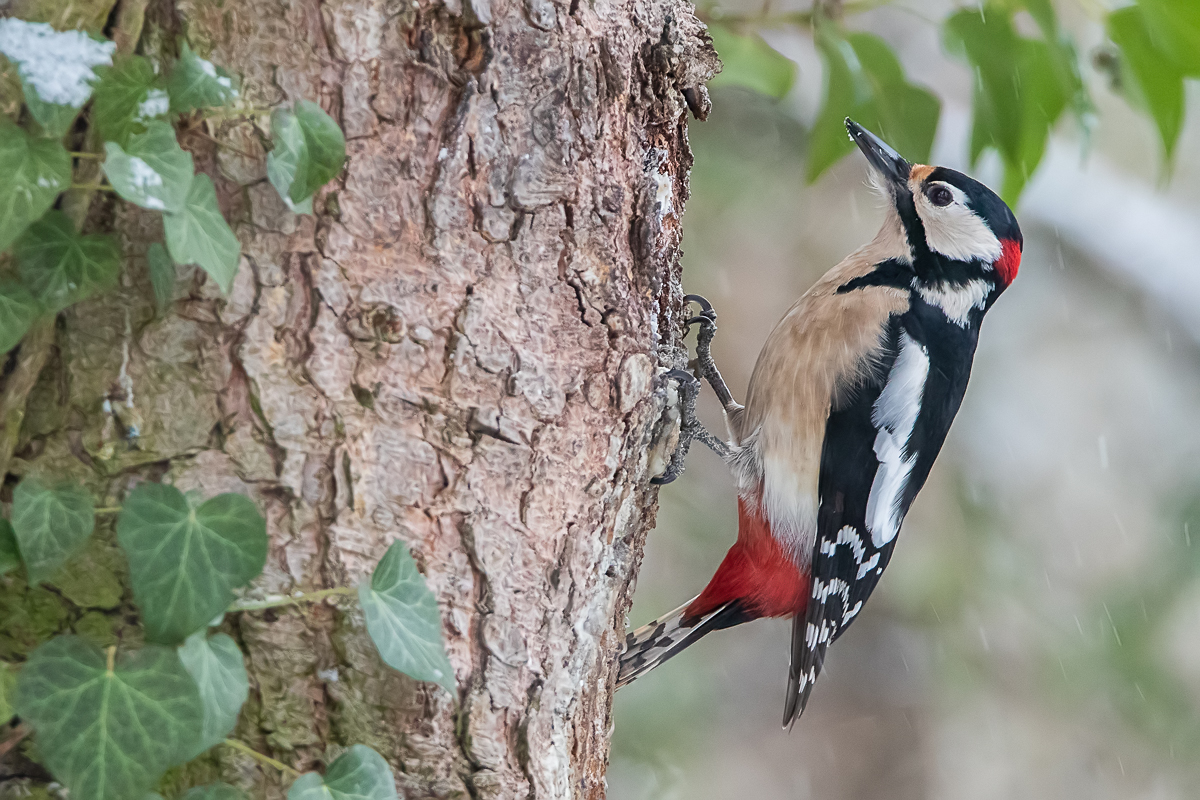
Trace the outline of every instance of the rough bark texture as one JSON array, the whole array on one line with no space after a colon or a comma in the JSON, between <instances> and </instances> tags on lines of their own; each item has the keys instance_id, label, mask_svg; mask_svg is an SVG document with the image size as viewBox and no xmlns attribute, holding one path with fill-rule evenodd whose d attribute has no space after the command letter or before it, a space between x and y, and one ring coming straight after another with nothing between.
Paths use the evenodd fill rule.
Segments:
<instances>
[{"instance_id":1,"label":"rough bark texture","mask_svg":"<svg viewBox=\"0 0 1200 800\"><path fill-rule=\"evenodd\" d=\"M112 503L139 479L162 478L186 490L247 492L267 515L273 549L255 593L285 593L357 582L396 537L407 541L439 599L459 697L409 679L381 665L352 606L327 605L240 616L224 623L246 650L253 688L237 736L301 770L317 768L350 743L369 743L394 764L404 797L603 797L615 652L620 649L631 582L657 503L649 482L671 437L660 370L678 363L680 214L688 192L687 102L702 112L715 58L689 5L681 0L474 0L342 0L338 1L156 0L147 9L140 49L153 55L178 36L243 79L245 102L258 108L313 98L342 123L348 139L348 168L316 201L316 217L291 215L264 178L263 119L199 127L236 151L192 134L182 140L210 176L245 249L240 275L227 299L197 273L181 270L172 313L155 317L140 255L162 235L157 218L101 197L91 205L90 227L116 227L131 265L122 291L64 313L46 369L31 396L11 472L82 476ZM178 775L178 783L223 778L261 797L282 797L281 778L220 747ZM58 620L129 641L129 598L91 591L80 611L64 610ZM111 554L111 532L103 532L88 557L98 564Z\"/></svg>"}]
</instances>

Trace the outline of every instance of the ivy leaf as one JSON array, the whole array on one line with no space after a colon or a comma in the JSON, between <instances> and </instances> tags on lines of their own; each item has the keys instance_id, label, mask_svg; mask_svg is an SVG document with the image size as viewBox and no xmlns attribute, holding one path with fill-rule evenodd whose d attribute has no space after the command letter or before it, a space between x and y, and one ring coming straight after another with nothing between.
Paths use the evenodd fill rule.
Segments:
<instances>
[{"instance_id":1,"label":"ivy leaf","mask_svg":"<svg viewBox=\"0 0 1200 800\"><path fill-rule=\"evenodd\" d=\"M245 795L238 789L228 784L222 783L214 783L209 785L193 787L183 795L182 800L246 800Z\"/></svg>"},{"instance_id":2,"label":"ivy leaf","mask_svg":"<svg viewBox=\"0 0 1200 800\"><path fill-rule=\"evenodd\" d=\"M1185 75L1200 76L1200 4L1193 0L1139 0L1138 7L1142 10L1151 39L1156 44L1160 59L1165 56L1173 61Z\"/></svg>"},{"instance_id":3,"label":"ivy leaf","mask_svg":"<svg viewBox=\"0 0 1200 800\"><path fill-rule=\"evenodd\" d=\"M249 684L242 653L233 639L223 633L207 637L204 629L190 636L179 648L180 659L199 689L204 715L200 741L194 756L223 741L236 725L240 711L248 696Z\"/></svg>"},{"instance_id":4,"label":"ivy leaf","mask_svg":"<svg viewBox=\"0 0 1200 800\"><path fill-rule=\"evenodd\" d=\"M359 600L364 612L368 632L386 664L416 679L438 683L457 696L454 673L444 649L440 615L434 594L429 590L404 542L397 540L389 548L376 567L369 582L365 581L359 586Z\"/></svg>"},{"instance_id":5,"label":"ivy leaf","mask_svg":"<svg viewBox=\"0 0 1200 800\"><path fill-rule=\"evenodd\" d=\"M0 662L0 726L6 725L11 720L15 713L13 706L13 695L16 683L16 676L8 664Z\"/></svg>"},{"instance_id":6,"label":"ivy leaf","mask_svg":"<svg viewBox=\"0 0 1200 800\"><path fill-rule=\"evenodd\" d=\"M110 64L116 43L92 39L81 31L58 32L48 24L27 22L16 18L0 19L0 52L16 65L29 112L51 138L62 138L91 94L95 75L93 67Z\"/></svg>"},{"instance_id":7,"label":"ivy leaf","mask_svg":"<svg viewBox=\"0 0 1200 800\"><path fill-rule=\"evenodd\" d=\"M342 754L330 764L324 777L314 772L304 773L293 783L287 794L287 800L397 800L394 776L390 767L380 754L365 745L357 744Z\"/></svg>"},{"instance_id":8,"label":"ivy leaf","mask_svg":"<svg viewBox=\"0 0 1200 800\"><path fill-rule=\"evenodd\" d=\"M11 523L26 570L30 585L52 578L53 574L91 534L94 528L94 503L91 494L80 485L65 484L49 489L36 478L27 475L17 486L13 495Z\"/></svg>"},{"instance_id":9,"label":"ivy leaf","mask_svg":"<svg viewBox=\"0 0 1200 800\"><path fill-rule=\"evenodd\" d=\"M336 122L314 103L302 100L295 104L293 111L278 109L273 113L271 121L273 148L268 157L268 179L294 212L320 188L339 174L345 162L345 139Z\"/></svg>"},{"instance_id":10,"label":"ivy leaf","mask_svg":"<svg viewBox=\"0 0 1200 800\"><path fill-rule=\"evenodd\" d=\"M5 176L0 182L0 251L7 249L16 238L48 209L60 193L69 187L71 180L71 159L60 142L42 139L34 139L6 119L0 117L0 175Z\"/></svg>"},{"instance_id":11,"label":"ivy leaf","mask_svg":"<svg viewBox=\"0 0 1200 800\"><path fill-rule=\"evenodd\" d=\"M91 117L102 139L124 145L133 134L144 132L148 123L167 114L169 107L168 94L158 86L159 81L150 62L142 56L131 56L112 68L101 70L101 78L96 87Z\"/></svg>"},{"instance_id":12,"label":"ivy leaf","mask_svg":"<svg viewBox=\"0 0 1200 800\"><path fill-rule=\"evenodd\" d=\"M212 181L205 174L198 174L194 178L183 209L179 212L163 216L167 249L177 264L197 264L211 276L225 293L229 292L237 272L240 256L240 243L221 213Z\"/></svg>"},{"instance_id":13,"label":"ivy leaf","mask_svg":"<svg viewBox=\"0 0 1200 800\"><path fill-rule=\"evenodd\" d=\"M18 343L41 311L39 303L23 284L11 278L0 277L0 354L6 353Z\"/></svg>"},{"instance_id":14,"label":"ivy leaf","mask_svg":"<svg viewBox=\"0 0 1200 800\"><path fill-rule=\"evenodd\" d=\"M845 131L844 120L849 117L879 134L903 155L914 162L928 161L940 112L940 103L932 93L907 81L900 63L886 42L873 34L853 33L844 36L824 24L817 32L817 42L827 67L826 97L810 138L808 158L808 179L813 181L827 168L855 148Z\"/></svg>"},{"instance_id":15,"label":"ivy leaf","mask_svg":"<svg viewBox=\"0 0 1200 800\"><path fill-rule=\"evenodd\" d=\"M1140 104L1147 110L1157 126L1168 165L1172 161L1175 145L1182 129L1185 114L1184 77L1179 67L1171 60L1164 57L1148 26L1142 9L1134 5L1111 13L1108 18L1108 33L1122 53L1122 87L1133 102Z\"/></svg>"},{"instance_id":16,"label":"ivy leaf","mask_svg":"<svg viewBox=\"0 0 1200 800\"><path fill-rule=\"evenodd\" d=\"M186 113L197 109L214 107L226 105L238 97L238 90L231 76L224 70L197 56L185 41L179 58L173 66L168 83L171 111L179 113Z\"/></svg>"},{"instance_id":17,"label":"ivy leaf","mask_svg":"<svg viewBox=\"0 0 1200 800\"><path fill-rule=\"evenodd\" d=\"M176 278L176 269L175 264L161 243L151 243L147 251L147 265L156 301L156 307L160 313L169 307L174 298L174 293Z\"/></svg>"},{"instance_id":18,"label":"ivy leaf","mask_svg":"<svg viewBox=\"0 0 1200 800\"><path fill-rule=\"evenodd\" d=\"M104 170L114 189L124 199L146 209L179 213L184 207L194 173L192 156L179 148L174 130L169 123L159 120L149 122L146 131L129 137L127 149L115 142L105 142L106 154Z\"/></svg>"},{"instance_id":19,"label":"ivy leaf","mask_svg":"<svg viewBox=\"0 0 1200 800\"><path fill-rule=\"evenodd\" d=\"M118 542L126 553L135 600L142 612L148 641L176 644L206 627L208 622L233 601L233 589L244 585L262 572L268 546L264 520L250 499L238 494L221 494L192 509L178 488L148 482L135 489L124 502L117 524Z\"/></svg>"},{"instance_id":20,"label":"ivy leaf","mask_svg":"<svg viewBox=\"0 0 1200 800\"><path fill-rule=\"evenodd\" d=\"M70 219L61 211L52 210L29 228L16 244L14 251L22 279L31 292L48 312L53 313L116 285L120 269L120 253L114 239L108 235L94 234L82 236L76 232Z\"/></svg>"},{"instance_id":21,"label":"ivy leaf","mask_svg":"<svg viewBox=\"0 0 1200 800\"><path fill-rule=\"evenodd\" d=\"M777 99L786 95L793 85L796 69L794 62L779 53L756 34L740 35L728 27L719 23L709 23L709 33L716 50L723 64L723 70L709 83L709 87L728 86L740 86Z\"/></svg>"},{"instance_id":22,"label":"ivy leaf","mask_svg":"<svg viewBox=\"0 0 1200 800\"><path fill-rule=\"evenodd\" d=\"M18 678L15 705L19 716L35 730L37 749L46 767L69 789L73 800L124 800L145 795L169 767L183 762L194 749L202 716L199 693L173 649L151 646L132 653L121 653L109 662L104 652L77 636L59 636L38 647L30 656Z\"/></svg>"},{"instance_id":23,"label":"ivy leaf","mask_svg":"<svg viewBox=\"0 0 1200 800\"><path fill-rule=\"evenodd\" d=\"M8 520L0 518L0 576L19 567L20 563L20 558L14 531L11 524ZM0 718L0 723L4 722L4 719Z\"/></svg>"}]
</instances>

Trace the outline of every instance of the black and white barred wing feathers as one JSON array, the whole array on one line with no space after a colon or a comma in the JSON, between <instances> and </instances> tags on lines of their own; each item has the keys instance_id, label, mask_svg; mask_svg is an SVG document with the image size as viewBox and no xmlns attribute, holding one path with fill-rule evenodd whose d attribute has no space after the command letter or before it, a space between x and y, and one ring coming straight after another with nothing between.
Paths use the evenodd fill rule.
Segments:
<instances>
[{"instance_id":1,"label":"black and white barred wing feathers","mask_svg":"<svg viewBox=\"0 0 1200 800\"><path fill-rule=\"evenodd\" d=\"M913 434L920 416L929 368L929 352L894 320L886 343L877 361L879 368L828 417L821 463L817 533L812 556L810 596L805 612L794 619L790 671L783 726L790 727L803 710L822 667L826 649L857 617L890 559L900 525L915 492L913 482L923 480L924 472L917 466L923 455L915 446Z\"/></svg>"}]
</instances>

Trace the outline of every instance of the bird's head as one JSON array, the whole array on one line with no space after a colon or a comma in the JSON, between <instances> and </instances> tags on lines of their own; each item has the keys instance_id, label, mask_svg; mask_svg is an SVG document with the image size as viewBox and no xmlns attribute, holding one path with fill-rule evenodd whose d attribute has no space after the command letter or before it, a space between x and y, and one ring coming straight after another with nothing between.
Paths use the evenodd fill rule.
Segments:
<instances>
[{"instance_id":1,"label":"bird's head","mask_svg":"<svg viewBox=\"0 0 1200 800\"><path fill-rule=\"evenodd\" d=\"M985 185L953 169L911 164L878 137L848 118L845 123L851 137L869 161L890 201L896 217L889 216L889 225L900 224L909 252L899 258L911 265L919 282L926 285L961 284L977 279L992 284L991 301L1011 283L1017 274L1024 240L1014 214L1004 201Z\"/></svg>"}]
</instances>

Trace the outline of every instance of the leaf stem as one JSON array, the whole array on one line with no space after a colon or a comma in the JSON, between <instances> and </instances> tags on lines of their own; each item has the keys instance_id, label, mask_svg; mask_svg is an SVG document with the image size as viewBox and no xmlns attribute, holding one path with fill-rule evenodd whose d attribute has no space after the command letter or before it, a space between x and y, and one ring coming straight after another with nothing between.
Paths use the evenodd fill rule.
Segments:
<instances>
[{"instance_id":1,"label":"leaf stem","mask_svg":"<svg viewBox=\"0 0 1200 800\"><path fill-rule=\"evenodd\" d=\"M115 189L111 186L106 184L92 183L73 183L69 186L70 190L89 191L100 191L115 192Z\"/></svg>"},{"instance_id":2,"label":"leaf stem","mask_svg":"<svg viewBox=\"0 0 1200 800\"><path fill-rule=\"evenodd\" d=\"M119 506L114 507L103 507L95 508L94 511L95 514L114 514L118 513L123 509Z\"/></svg>"},{"instance_id":3,"label":"leaf stem","mask_svg":"<svg viewBox=\"0 0 1200 800\"><path fill-rule=\"evenodd\" d=\"M202 119L206 121L221 121L241 117L269 116L273 110L268 108L249 108L247 109L218 109L210 113L202 115Z\"/></svg>"},{"instance_id":4,"label":"leaf stem","mask_svg":"<svg viewBox=\"0 0 1200 800\"><path fill-rule=\"evenodd\" d=\"M356 587L336 587L332 588L261 601L235 603L226 610L230 613L246 611L256 611L289 605L294 605L304 603L317 602L327 597L341 595L351 595L357 592Z\"/></svg>"},{"instance_id":5,"label":"leaf stem","mask_svg":"<svg viewBox=\"0 0 1200 800\"><path fill-rule=\"evenodd\" d=\"M106 671L111 674L115 671L115 662L116 646L111 646L106 649Z\"/></svg>"},{"instance_id":6,"label":"leaf stem","mask_svg":"<svg viewBox=\"0 0 1200 800\"><path fill-rule=\"evenodd\" d=\"M255 160L257 157L233 145L223 142L196 128L191 128L190 132L199 136L211 142L218 147L232 152L250 160Z\"/></svg>"},{"instance_id":7,"label":"leaf stem","mask_svg":"<svg viewBox=\"0 0 1200 800\"><path fill-rule=\"evenodd\" d=\"M69 154L72 158L84 159L102 160L106 158L105 154L76 151L70 151Z\"/></svg>"},{"instance_id":8,"label":"leaf stem","mask_svg":"<svg viewBox=\"0 0 1200 800\"><path fill-rule=\"evenodd\" d=\"M294 778L300 777L300 773L291 767L277 760L256 751L247 745L237 740L226 738L223 744L250 756L261 763L268 765Z\"/></svg>"}]
</instances>

